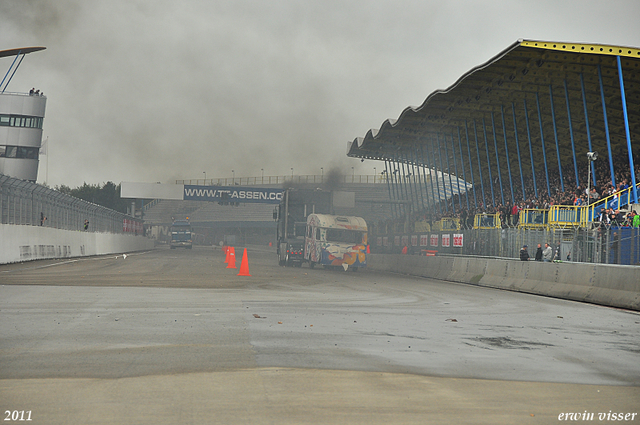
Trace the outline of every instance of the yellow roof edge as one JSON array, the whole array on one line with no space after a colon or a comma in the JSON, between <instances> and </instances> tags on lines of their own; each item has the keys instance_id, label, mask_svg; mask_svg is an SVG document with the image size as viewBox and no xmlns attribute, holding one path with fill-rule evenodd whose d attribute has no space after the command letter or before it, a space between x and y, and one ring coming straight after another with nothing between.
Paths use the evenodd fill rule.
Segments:
<instances>
[{"instance_id":1,"label":"yellow roof edge","mask_svg":"<svg viewBox=\"0 0 640 425\"><path fill-rule=\"evenodd\" d=\"M576 53L599 54L604 55L622 56L636 58L640 59L640 48L598 44L576 43L555 42L531 40L520 40L520 46L542 49L561 51Z\"/></svg>"}]
</instances>

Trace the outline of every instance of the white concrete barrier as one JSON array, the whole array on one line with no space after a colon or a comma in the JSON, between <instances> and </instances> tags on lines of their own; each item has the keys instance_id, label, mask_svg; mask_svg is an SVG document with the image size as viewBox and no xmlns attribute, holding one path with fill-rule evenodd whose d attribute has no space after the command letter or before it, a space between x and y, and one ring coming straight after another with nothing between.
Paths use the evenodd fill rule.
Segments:
<instances>
[{"instance_id":1,"label":"white concrete barrier","mask_svg":"<svg viewBox=\"0 0 640 425\"><path fill-rule=\"evenodd\" d=\"M517 291L640 311L640 267L572 262L554 263L547 263L531 261L525 262L513 259L501 259L482 257L428 256L368 254L367 259L367 269L392 272Z\"/></svg>"},{"instance_id":2,"label":"white concrete barrier","mask_svg":"<svg viewBox=\"0 0 640 425\"><path fill-rule=\"evenodd\" d=\"M98 233L66 230L35 226L12 225L0 224L0 264L51 258L65 258L128 252L152 249L154 245L152 240L145 237L125 234Z\"/></svg>"}]
</instances>

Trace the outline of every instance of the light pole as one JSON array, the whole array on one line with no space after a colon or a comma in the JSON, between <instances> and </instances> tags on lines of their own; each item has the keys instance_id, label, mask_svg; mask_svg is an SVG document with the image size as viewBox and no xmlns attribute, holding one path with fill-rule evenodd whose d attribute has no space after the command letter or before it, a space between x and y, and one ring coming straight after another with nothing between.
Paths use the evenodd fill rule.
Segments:
<instances>
[{"instance_id":1,"label":"light pole","mask_svg":"<svg viewBox=\"0 0 640 425\"><path fill-rule=\"evenodd\" d=\"M319 168L321 169L321 179L323 183L323 176L324 174L323 167Z\"/></svg>"},{"instance_id":2,"label":"light pole","mask_svg":"<svg viewBox=\"0 0 640 425\"><path fill-rule=\"evenodd\" d=\"M261 183L264 184L264 168L261 168Z\"/></svg>"},{"instance_id":3,"label":"light pole","mask_svg":"<svg viewBox=\"0 0 640 425\"><path fill-rule=\"evenodd\" d=\"M374 179L373 183L377 182L376 181L377 172L376 167L373 167L374 171Z\"/></svg>"},{"instance_id":4,"label":"light pole","mask_svg":"<svg viewBox=\"0 0 640 425\"><path fill-rule=\"evenodd\" d=\"M232 184L235 184L235 170L232 170Z\"/></svg>"},{"instance_id":5,"label":"light pole","mask_svg":"<svg viewBox=\"0 0 640 425\"><path fill-rule=\"evenodd\" d=\"M591 205L590 204L590 186L591 168L592 164L598 157L598 153L594 151L595 152L587 152L587 156L589 161L588 180L587 192L588 196L587 206Z\"/></svg>"},{"instance_id":6,"label":"light pole","mask_svg":"<svg viewBox=\"0 0 640 425\"><path fill-rule=\"evenodd\" d=\"M203 171L204 177L204 185L206 185L206 171Z\"/></svg>"},{"instance_id":7,"label":"light pole","mask_svg":"<svg viewBox=\"0 0 640 425\"><path fill-rule=\"evenodd\" d=\"M291 174L292 180L293 182L293 174L294 168L292 166L291 170Z\"/></svg>"}]
</instances>

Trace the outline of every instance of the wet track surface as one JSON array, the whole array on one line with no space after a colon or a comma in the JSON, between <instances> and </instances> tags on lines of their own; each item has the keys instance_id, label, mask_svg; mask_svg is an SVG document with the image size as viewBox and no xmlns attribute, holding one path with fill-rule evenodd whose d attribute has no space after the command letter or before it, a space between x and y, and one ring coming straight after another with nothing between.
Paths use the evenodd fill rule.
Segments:
<instances>
[{"instance_id":1,"label":"wet track surface","mask_svg":"<svg viewBox=\"0 0 640 425\"><path fill-rule=\"evenodd\" d=\"M250 277L237 276L238 269L226 269L220 249L197 247L192 250L157 250L129 255L28 263L0 266L0 396L8 400L20 393L19 399L40 406L46 396L39 390L25 390L24 384L38 382L41 389L54 384L73 387L83 380L126 383L161 379L199 379L201 373L219 380L230 373L239 379L239 371L259 373L264 391L274 370L286 370L289 377L300 374L291 389L313 376L318 386L330 375L337 380L360 373L404 379L448 379L441 389L462 382L502 382L482 391L496 404L506 401L502 385L529 386L537 394L570 393L581 394L579 407L568 394L564 406L556 396L557 406L526 419L551 420L566 408L571 411L599 405L582 392L597 394L604 388L614 393L610 399L601 398L601 409L640 407L640 314L555 299L425 279L364 271L347 273L320 269L278 267L275 253L267 248L249 249ZM304 419L280 412L261 421L250 413L237 423L332 423L331 399L326 401L326 422L320 416ZM442 416L403 408L414 416L396 416L399 422L430 423L425 419ZM388 387L370 381L370 392L387 392L392 399L397 383L387 382ZM340 422L376 423L376 419L363 414ZM488 423L511 423L511 417L485 415ZM236 380L227 380L230 395L245 388ZM425 396L424 389L407 394L416 398ZM252 388L258 381L247 378L247 385ZM569 385L562 390L549 390L556 385ZM484 423L477 418L459 423ZM321 389L314 389L315 396L325 395ZM412 386L404 382L402 391ZM237 266L242 255L238 249ZM367 390L357 389L364 397Z\"/></svg>"}]
</instances>

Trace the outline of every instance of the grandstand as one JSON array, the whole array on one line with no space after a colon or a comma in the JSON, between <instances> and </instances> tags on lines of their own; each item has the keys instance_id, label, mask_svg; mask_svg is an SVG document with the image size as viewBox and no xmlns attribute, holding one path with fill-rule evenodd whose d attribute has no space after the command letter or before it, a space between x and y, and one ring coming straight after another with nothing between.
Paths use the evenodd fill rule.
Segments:
<instances>
[{"instance_id":1,"label":"grandstand","mask_svg":"<svg viewBox=\"0 0 640 425\"><path fill-rule=\"evenodd\" d=\"M474 186L461 200L445 193L446 202L429 203L426 197L416 209L437 209L440 216L458 215L462 209L491 212L507 204L542 201L548 204L573 203L577 191L580 198L587 184L596 186L602 193L621 184L636 188L638 171L631 141L640 138L640 49L627 47L519 40L490 60L466 73L453 86L430 94L419 108L406 108L397 120L386 120L379 130L374 130L348 144L348 156L384 161L386 169L396 172L407 167L422 167L457 175ZM419 189L411 181L395 180L396 192ZM586 152L600 152L599 161L589 161ZM637 190L633 190L630 199L637 204ZM435 187L428 189L441 194L441 189Z\"/></svg>"},{"instance_id":2,"label":"grandstand","mask_svg":"<svg viewBox=\"0 0 640 425\"><path fill-rule=\"evenodd\" d=\"M618 227L630 227L624 210L637 209L640 195L640 173L638 152L633 153L632 142L640 140L640 48L592 44L518 40L494 57L464 74L450 88L435 91L418 107L407 107L400 115L347 144L349 157L383 161L385 169L392 177L392 199L408 193L413 206L404 211L409 225L399 229L397 216L381 237L385 249L405 244L411 235L414 242L428 232L434 241L444 234L447 245L437 242L435 246L443 252L517 257L518 245L528 240L542 242L550 239L571 247L572 253L580 252L579 261L640 264L640 237L638 230L619 232ZM439 173L461 178L471 185L471 190L448 193L441 185L446 182ZM406 176L413 169L439 176L422 186ZM461 232L471 244L454 248L448 245L448 231ZM618 218L602 221L602 211L610 208L609 216ZM611 250L621 243L626 248ZM620 252L631 255L623 259Z\"/></svg>"}]
</instances>

